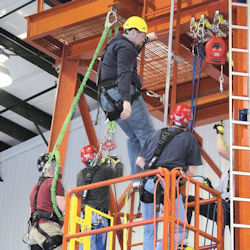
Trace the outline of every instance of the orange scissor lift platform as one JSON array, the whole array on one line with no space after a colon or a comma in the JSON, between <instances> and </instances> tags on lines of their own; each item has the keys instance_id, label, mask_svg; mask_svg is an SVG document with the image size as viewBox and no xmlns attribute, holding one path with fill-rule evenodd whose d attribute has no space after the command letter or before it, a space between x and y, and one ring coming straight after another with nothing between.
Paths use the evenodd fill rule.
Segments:
<instances>
[{"instance_id":1,"label":"orange scissor lift platform","mask_svg":"<svg viewBox=\"0 0 250 250\"><path fill-rule=\"evenodd\" d=\"M194 226L188 224L176 217L175 212L175 201L179 194L179 190L178 186L179 181L182 176L176 168L170 172L165 168L158 168L158 169L105 181L84 186L72 189L66 194L66 202L64 228L63 241L63 250L73 250L78 249L78 244L82 243L86 249L90 249L90 235L107 232L110 233L107 249L116 249L116 240L114 236L117 235L121 249L131 249L137 246L142 246L142 242L132 242L133 227L141 227L146 224L163 222L163 234L163 249L176 249L175 242L175 225L180 225L194 233L194 249L211 249L212 246L218 249L224 249L224 244L222 231L224 218L223 219L222 199L219 193L214 190L209 188L203 184L186 176L188 189L190 188L190 185L194 185L195 195L195 202L187 203L187 197L185 214L187 214L187 206L195 206L195 215ZM138 219L135 211L135 199L136 191L131 188L131 184L120 198L117 204L115 211L111 211L109 216L88 207L85 211L85 220L81 219L80 215L81 207L81 197L80 192L84 190L88 190L101 187L108 185L110 186L135 179L157 174L158 178L156 185L160 185L159 181L164 184L164 200L162 216L144 220ZM217 202L217 237L213 236L200 229L199 206L202 204L208 204L213 202ZM111 226L98 229L91 229L91 212L96 212L112 221ZM199 200L200 192L202 189L211 193L214 198ZM201 236L213 242L206 246L199 246L199 236ZM129 208L127 206L129 196L130 201ZM82 228L81 233L79 228Z\"/></svg>"},{"instance_id":2,"label":"orange scissor lift platform","mask_svg":"<svg viewBox=\"0 0 250 250\"><path fill-rule=\"evenodd\" d=\"M60 73L58 81L58 87L53 116L49 145L49 151L51 152L80 84L80 80L77 76L78 72L85 73L99 40L104 24L105 17L111 6L117 10L117 27L121 27L126 18L135 15L144 17L148 24L149 32L155 32L159 39L148 43L138 60L139 71L142 79L143 87L161 94L165 91L165 86L167 49L168 51L167 41L169 29L170 9L171 1L153 0L154 1L142 0L75 0L71 2L58 5L50 9L43 11L43 0L38 0L38 13L27 17L28 24L26 41L43 52L53 57L60 66ZM190 45L189 24L192 17L199 19L202 14L212 17L217 9L227 15L228 5L228 0L196 0L192 1L186 0L182 1L178 0L175 6L176 17L174 23L175 40L174 53L183 61L182 65L172 62L173 71L170 86L170 109L178 102L188 102L191 98L192 54L188 49ZM202 70L200 94L198 99L197 120L196 125L201 125L228 118L228 73L224 71L224 93L220 93L218 81L220 74L220 69L204 62ZM117 202L111 192L110 214L114 216L114 224L113 228L122 246L122 236L120 230L127 227L131 228L140 224L142 222L133 222L133 212L128 216L129 223L125 225L121 224L120 212L125 200L125 195L132 187L128 188ZM78 104L88 138L90 143L98 148L98 142L84 95L82 95ZM164 230L168 230L170 224L170 245L173 250L173 226L177 219L168 206L165 205L164 216L156 220L164 221ZM163 119L163 107L160 101L144 96L150 113L158 119ZM199 245L198 240L199 234L203 234L199 229L199 202L198 199L195 203L196 214L195 219L195 227L185 225L195 232L195 250ZM202 147L202 156L219 177L222 173ZM100 185L116 183L144 176L143 174L128 176L92 186L86 188L94 188ZM62 167L64 162L67 143L68 129L59 148ZM161 169L156 173L163 177L166 182L171 182L172 175ZM85 189L81 187L71 191L67 196L67 206L69 206L69 198L73 193L79 198L78 191ZM223 247L219 232L216 238L211 238L217 245ZM90 75L90 79L95 79L97 65L95 65ZM190 180L195 186L195 190L203 187L200 183ZM76 237L89 234L89 232L76 233ZM69 236L66 231L64 242L74 236ZM128 238L130 243L132 232L129 228ZM202 138L196 133L197 138L202 146ZM134 199L134 191L129 198ZM170 194L170 204L174 200ZM79 204L76 211L79 217ZM243 163L246 158L238 159ZM75 229L79 231L80 226L77 225ZM133 210L132 201L129 209ZM66 213L67 222L70 214ZM163 239L166 247L167 238ZM80 204L80 198L76 203ZM218 229L222 230L219 224Z\"/></svg>"}]
</instances>

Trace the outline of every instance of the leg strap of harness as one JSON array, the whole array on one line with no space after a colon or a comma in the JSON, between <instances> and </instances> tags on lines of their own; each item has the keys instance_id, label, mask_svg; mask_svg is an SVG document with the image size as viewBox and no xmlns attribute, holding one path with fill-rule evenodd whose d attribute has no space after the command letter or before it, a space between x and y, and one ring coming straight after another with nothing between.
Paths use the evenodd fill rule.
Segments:
<instances>
[{"instance_id":1,"label":"leg strap of harness","mask_svg":"<svg viewBox=\"0 0 250 250\"><path fill-rule=\"evenodd\" d=\"M147 178L141 178L140 183L139 191L140 201L144 202L145 203L153 203L154 201L154 194L145 190L145 185L149 177L145 177ZM162 204L164 200L163 197L163 189L160 183L159 183L157 187L156 196L156 203L158 208L161 202ZM152 177L155 178L156 176ZM150 178L152 178L151 176Z\"/></svg>"},{"instance_id":2,"label":"leg strap of harness","mask_svg":"<svg viewBox=\"0 0 250 250\"><path fill-rule=\"evenodd\" d=\"M107 90L118 86L118 84L116 80L112 80L114 81L109 81L101 83L98 90L99 100L100 103L100 97L101 93L103 93L109 103L113 106L115 110L111 112L108 112L103 109L110 121L115 120L119 118L121 113L123 109L123 103L121 99L117 101L112 98L108 93ZM137 88L136 91L132 96L131 94L131 104L137 99L140 94L140 92Z\"/></svg>"},{"instance_id":3,"label":"leg strap of harness","mask_svg":"<svg viewBox=\"0 0 250 250\"><path fill-rule=\"evenodd\" d=\"M42 248L37 244L33 245L31 245L30 248L32 250L42 250Z\"/></svg>"},{"instance_id":4,"label":"leg strap of harness","mask_svg":"<svg viewBox=\"0 0 250 250\"><path fill-rule=\"evenodd\" d=\"M37 222L36 222L34 226L35 226L35 227L39 232L40 233L46 238L43 244L43 248L46 250L52 250L57 247L61 245L62 243L62 235L58 235L50 236L43 230L41 228Z\"/></svg>"}]
</instances>

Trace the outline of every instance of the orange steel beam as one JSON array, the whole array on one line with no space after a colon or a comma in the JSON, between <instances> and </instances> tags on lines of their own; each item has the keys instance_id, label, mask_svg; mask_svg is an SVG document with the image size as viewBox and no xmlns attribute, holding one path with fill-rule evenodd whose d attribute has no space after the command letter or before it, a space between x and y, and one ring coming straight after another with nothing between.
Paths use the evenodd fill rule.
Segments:
<instances>
[{"instance_id":1,"label":"orange steel beam","mask_svg":"<svg viewBox=\"0 0 250 250\"><path fill-rule=\"evenodd\" d=\"M44 11L40 13L34 14L27 17L28 22L27 33L27 38L35 39L44 36L51 34L52 32L61 31L67 27L71 27L76 24L84 22L92 18L95 18L99 16L105 16L110 9L109 6L113 5L118 2L115 0L102 0L102 4L98 1L89 0L85 1L80 0L76 0L52 8Z\"/></svg>"},{"instance_id":2,"label":"orange steel beam","mask_svg":"<svg viewBox=\"0 0 250 250\"><path fill-rule=\"evenodd\" d=\"M81 115L84 125L87 136L88 136L89 144L93 145L97 149L99 150L99 146L95 131L91 118L88 107L85 97L84 93L83 93L80 98L78 104ZM78 90L81 84L79 77L78 79L77 77L76 90Z\"/></svg>"},{"instance_id":3,"label":"orange steel beam","mask_svg":"<svg viewBox=\"0 0 250 250\"><path fill-rule=\"evenodd\" d=\"M42 12L43 11L43 7L44 3L43 0L38 0L37 5L37 12Z\"/></svg>"},{"instance_id":4,"label":"orange steel beam","mask_svg":"<svg viewBox=\"0 0 250 250\"><path fill-rule=\"evenodd\" d=\"M225 120L228 119L228 100L225 99L218 102L214 102L204 106L198 106L196 120L195 125L196 127L212 123L217 122L221 120ZM150 113L152 115L158 119L162 121L163 119L163 112L164 106L153 106L148 103L147 102L147 106Z\"/></svg>"},{"instance_id":5,"label":"orange steel beam","mask_svg":"<svg viewBox=\"0 0 250 250\"><path fill-rule=\"evenodd\" d=\"M170 115L176 105L177 92L177 88L178 70L178 65L177 61L174 61L173 69L172 84L171 98L170 100L171 104L170 109ZM175 43L174 54L178 56L179 54L179 49L180 31L180 24L181 6L181 0L178 0L177 5L177 13L176 20L175 39Z\"/></svg>"},{"instance_id":6,"label":"orange steel beam","mask_svg":"<svg viewBox=\"0 0 250 250\"><path fill-rule=\"evenodd\" d=\"M227 1L223 0L211 0L209 1L196 1L197 4L193 4L183 8L181 8L181 14L182 12L180 23L181 24L189 23L192 17L196 17L198 20L203 13L206 16L213 16L215 11L219 9L220 10L227 10ZM148 16L148 24L149 32L159 32L164 30L168 30L169 26L170 8L166 8L165 11L155 16ZM176 20L173 25L176 26Z\"/></svg>"},{"instance_id":7,"label":"orange steel beam","mask_svg":"<svg viewBox=\"0 0 250 250\"><path fill-rule=\"evenodd\" d=\"M234 150L234 171L241 171L250 172L250 155L249 151L239 150ZM244 224L250 224L249 210L250 210L250 202L235 202L235 223ZM250 198L250 184L249 177L245 176L235 176L235 196L238 197ZM250 229L237 228L235 231L235 249L239 249L244 250L249 249L248 239L250 238ZM249 137L248 130L247 126L234 126L234 140L233 144L236 145L249 146ZM233 95L245 96L249 95L247 88L248 82L246 77L233 76ZM233 71L243 72L247 72L248 61L249 59L249 55L242 53L234 53L233 55L234 67ZM247 32L250 32L250 31L240 30L234 30L233 37L233 48L249 48L249 44L247 44ZM238 25L247 26L247 19L249 18L249 14L246 8L237 8L236 13L236 17L237 21L234 23ZM247 108L247 102L233 100L233 119L237 120L239 119L238 112L240 109Z\"/></svg>"},{"instance_id":8,"label":"orange steel beam","mask_svg":"<svg viewBox=\"0 0 250 250\"><path fill-rule=\"evenodd\" d=\"M121 220L119 216L117 215L120 210L118 210L118 205L111 188L109 189L110 199L110 213L114 218L114 225L119 224L121 224ZM114 236L116 235L117 235L118 240L121 248L122 250L123 242L123 231L116 231L115 233L114 231ZM114 238L113 236L113 243L112 241L113 247L114 250L115 248L115 237Z\"/></svg>"},{"instance_id":9,"label":"orange steel beam","mask_svg":"<svg viewBox=\"0 0 250 250\"><path fill-rule=\"evenodd\" d=\"M199 220L200 206L199 204L200 190L198 185L196 185L195 188L195 228L199 228ZM197 249L199 248L199 233L196 229L194 237L194 248Z\"/></svg>"},{"instance_id":10,"label":"orange steel beam","mask_svg":"<svg viewBox=\"0 0 250 250\"><path fill-rule=\"evenodd\" d=\"M132 192L131 195L130 200L131 198L130 207L129 222L132 222L133 220L134 206L135 196L135 192ZM128 245L127 250L131 250L132 234L132 229L131 227L128 231L128 241L127 239Z\"/></svg>"},{"instance_id":11,"label":"orange steel beam","mask_svg":"<svg viewBox=\"0 0 250 250\"><path fill-rule=\"evenodd\" d=\"M194 134L198 140L198 141L200 145L201 154L202 156L206 161L212 169L216 174L219 177L221 177L221 171L215 163L206 152L203 148L202 145L202 137L195 131L194 130Z\"/></svg>"},{"instance_id":12,"label":"orange steel beam","mask_svg":"<svg viewBox=\"0 0 250 250\"><path fill-rule=\"evenodd\" d=\"M60 131L65 120L68 114L72 104L74 96L77 76L78 60L74 60L74 61L66 59L64 56L66 52L67 47L65 45L63 52L63 56L61 62L61 68L58 81L57 93L54 108L52 123L48 148L49 152L53 150ZM60 163L62 167L62 173L63 171L63 167L65 158L65 154L67 145L69 126L68 127L65 134L61 144L59 148L60 158L61 162Z\"/></svg>"}]
</instances>

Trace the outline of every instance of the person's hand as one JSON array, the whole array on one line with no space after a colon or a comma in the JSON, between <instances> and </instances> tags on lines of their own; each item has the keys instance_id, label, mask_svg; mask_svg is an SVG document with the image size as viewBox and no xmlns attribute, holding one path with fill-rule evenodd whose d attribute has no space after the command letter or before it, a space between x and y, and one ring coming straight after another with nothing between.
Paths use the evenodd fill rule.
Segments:
<instances>
[{"instance_id":1,"label":"person's hand","mask_svg":"<svg viewBox=\"0 0 250 250\"><path fill-rule=\"evenodd\" d=\"M150 32L152 33L148 33L147 36L148 40L151 41L159 39L158 38L155 32Z\"/></svg>"},{"instance_id":2,"label":"person's hand","mask_svg":"<svg viewBox=\"0 0 250 250\"><path fill-rule=\"evenodd\" d=\"M216 130L217 134L218 134L224 135L224 125L223 121L219 121L221 122L215 124L213 128Z\"/></svg>"},{"instance_id":3,"label":"person's hand","mask_svg":"<svg viewBox=\"0 0 250 250\"><path fill-rule=\"evenodd\" d=\"M124 101L123 104L123 110L120 116L121 119L124 120L128 119L132 111L131 105L130 102L126 101Z\"/></svg>"},{"instance_id":4,"label":"person's hand","mask_svg":"<svg viewBox=\"0 0 250 250\"><path fill-rule=\"evenodd\" d=\"M213 189L212 183L211 182L209 178L205 178L203 182L203 184Z\"/></svg>"},{"instance_id":5,"label":"person's hand","mask_svg":"<svg viewBox=\"0 0 250 250\"><path fill-rule=\"evenodd\" d=\"M187 172L186 170L186 175L190 176L190 177L194 176L195 172L195 166L189 166Z\"/></svg>"}]
</instances>

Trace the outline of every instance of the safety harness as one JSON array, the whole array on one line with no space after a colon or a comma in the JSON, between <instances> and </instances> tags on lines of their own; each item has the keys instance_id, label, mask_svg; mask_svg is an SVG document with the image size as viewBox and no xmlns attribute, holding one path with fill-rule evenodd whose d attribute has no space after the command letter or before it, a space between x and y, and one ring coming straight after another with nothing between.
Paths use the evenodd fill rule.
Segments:
<instances>
[{"instance_id":1,"label":"safety harness","mask_svg":"<svg viewBox=\"0 0 250 250\"><path fill-rule=\"evenodd\" d=\"M52 212L50 212L43 210L37 209L37 201L39 190L43 182L50 177L47 177L41 176L38 181L37 187L36 188L36 192L34 198L34 211L31 216L29 220L29 224L34 226L46 239L43 244L43 248L46 250L51 250L61 245L62 243L62 235L58 235L50 236L44 231L41 228L38 223L40 219L43 219L59 223L59 220L56 214Z\"/></svg>"},{"instance_id":2,"label":"safety harness","mask_svg":"<svg viewBox=\"0 0 250 250\"><path fill-rule=\"evenodd\" d=\"M155 168L155 164L162 153L164 148L174 137L184 131L183 129L177 129L173 131L169 131L168 128L164 128L162 129L161 130L160 137L158 143L151 160L144 168L146 170L154 169ZM157 178L155 179L156 176L147 176L149 177L142 178L141 177L139 190L140 200L145 203L152 203L154 198L152 193L149 192L144 188L146 183L149 178L153 178L156 180ZM163 189L161 185L157 185L157 194L156 200L157 204L161 204L159 203L163 201Z\"/></svg>"},{"instance_id":3,"label":"safety harness","mask_svg":"<svg viewBox=\"0 0 250 250\"><path fill-rule=\"evenodd\" d=\"M101 105L102 108L107 118L111 121L115 120L119 118L121 113L123 110L123 102L121 99L117 100L114 99L109 95L108 90L114 88L118 87L118 84L117 79L113 79L101 80L101 70L104 57L108 47L112 44L114 40L111 40L108 45L104 48L104 52L101 58L99 65L97 74L98 76L97 80L98 92L98 98L100 105L101 103L101 94L103 93L109 103L113 106L114 110L115 111L110 112ZM140 91L136 86L135 91L135 93L131 95L131 105L138 97L141 93L141 89Z\"/></svg>"},{"instance_id":4,"label":"safety harness","mask_svg":"<svg viewBox=\"0 0 250 250\"><path fill-rule=\"evenodd\" d=\"M92 180L97 171L100 167L101 166L92 166L90 165L86 168L87 170L85 184L83 185L87 185L92 183ZM84 190L82 197L82 204L87 204L87 202L88 190Z\"/></svg>"}]
</instances>

